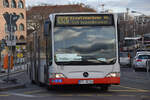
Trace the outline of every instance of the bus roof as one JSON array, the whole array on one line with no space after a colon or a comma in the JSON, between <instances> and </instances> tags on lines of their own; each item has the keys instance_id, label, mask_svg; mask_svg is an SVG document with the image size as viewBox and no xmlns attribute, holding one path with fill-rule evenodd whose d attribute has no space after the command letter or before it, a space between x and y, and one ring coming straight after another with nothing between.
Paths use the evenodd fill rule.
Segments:
<instances>
[{"instance_id":1,"label":"bus roof","mask_svg":"<svg viewBox=\"0 0 150 100\"><path fill-rule=\"evenodd\" d=\"M125 37L124 40L136 40L141 39L141 37Z\"/></svg>"},{"instance_id":2,"label":"bus roof","mask_svg":"<svg viewBox=\"0 0 150 100\"><path fill-rule=\"evenodd\" d=\"M68 15L79 14L113 14L111 15L116 14L118 13L102 13L90 12L74 12L72 13L52 13L52 15L66 15L70 14Z\"/></svg>"}]
</instances>

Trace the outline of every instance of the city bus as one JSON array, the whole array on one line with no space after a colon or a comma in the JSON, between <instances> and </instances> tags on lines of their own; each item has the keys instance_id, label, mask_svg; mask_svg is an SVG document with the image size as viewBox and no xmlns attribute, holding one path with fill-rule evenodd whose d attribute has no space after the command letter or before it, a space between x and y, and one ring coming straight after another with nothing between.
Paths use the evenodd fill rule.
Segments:
<instances>
[{"instance_id":1,"label":"city bus","mask_svg":"<svg viewBox=\"0 0 150 100\"><path fill-rule=\"evenodd\" d=\"M141 44L141 39L143 39L139 36L140 37L125 37L124 40L123 47L123 51L133 51L139 48Z\"/></svg>"},{"instance_id":2,"label":"city bus","mask_svg":"<svg viewBox=\"0 0 150 100\"><path fill-rule=\"evenodd\" d=\"M32 37L29 43L29 55L30 59L29 66L30 64L29 71L30 78L33 83L41 84L45 84L50 90L56 87L65 86L94 86L101 87L102 90L108 90L111 85L120 85L120 68L118 58L118 41L117 14L109 14L87 13L57 13L55 14L50 14L49 20L45 21L44 26L44 32L43 36L39 35L35 32Z\"/></svg>"},{"instance_id":3,"label":"city bus","mask_svg":"<svg viewBox=\"0 0 150 100\"><path fill-rule=\"evenodd\" d=\"M143 37L143 43L145 47L145 49L150 50L150 33L146 33L148 34L144 34Z\"/></svg>"}]
</instances>

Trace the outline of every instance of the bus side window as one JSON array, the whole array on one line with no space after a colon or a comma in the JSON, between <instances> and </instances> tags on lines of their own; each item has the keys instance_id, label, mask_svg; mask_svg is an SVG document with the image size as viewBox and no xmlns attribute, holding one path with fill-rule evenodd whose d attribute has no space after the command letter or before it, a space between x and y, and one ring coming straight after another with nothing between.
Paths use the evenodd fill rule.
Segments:
<instances>
[{"instance_id":1,"label":"bus side window","mask_svg":"<svg viewBox=\"0 0 150 100\"><path fill-rule=\"evenodd\" d=\"M117 22L117 31L118 39L119 43L121 40L120 38L121 38L120 34L121 36L120 31L119 19Z\"/></svg>"},{"instance_id":2,"label":"bus side window","mask_svg":"<svg viewBox=\"0 0 150 100\"><path fill-rule=\"evenodd\" d=\"M50 33L48 37L48 51L47 49L48 53L48 62L50 66L52 63L52 40L51 27L50 29Z\"/></svg>"},{"instance_id":3,"label":"bus side window","mask_svg":"<svg viewBox=\"0 0 150 100\"><path fill-rule=\"evenodd\" d=\"M51 26L51 22L48 20L44 22L44 36L47 37L50 33Z\"/></svg>"},{"instance_id":4,"label":"bus side window","mask_svg":"<svg viewBox=\"0 0 150 100\"><path fill-rule=\"evenodd\" d=\"M46 61L47 65L51 65L52 63L52 38L51 34L52 36L51 31L51 23L48 19L48 21L45 21L44 26L44 35L46 39Z\"/></svg>"},{"instance_id":5,"label":"bus side window","mask_svg":"<svg viewBox=\"0 0 150 100\"><path fill-rule=\"evenodd\" d=\"M124 45L122 44L124 43L121 44L121 40L120 37L121 39L120 34L120 30L119 19L117 22L117 32L118 44L118 48L123 47L120 45ZM118 55L119 55L121 50L123 49L121 48L122 49L118 49Z\"/></svg>"}]
</instances>

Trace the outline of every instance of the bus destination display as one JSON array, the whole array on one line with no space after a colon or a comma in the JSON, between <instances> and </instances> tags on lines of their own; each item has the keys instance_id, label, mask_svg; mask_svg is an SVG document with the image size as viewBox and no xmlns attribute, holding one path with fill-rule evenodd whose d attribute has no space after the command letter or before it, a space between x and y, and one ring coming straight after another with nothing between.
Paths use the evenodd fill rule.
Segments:
<instances>
[{"instance_id":1,"label":"bus destination display","mask_svg":"<svg viewBox=\"0 0 150 100\"><path fill-rule=\"evenodd\" d=\"M94 25L113 25L113 16L111 15L57 15L56 18L56 26L78 26L89 25L87 26Z\"/></svg>"}]
</instances>

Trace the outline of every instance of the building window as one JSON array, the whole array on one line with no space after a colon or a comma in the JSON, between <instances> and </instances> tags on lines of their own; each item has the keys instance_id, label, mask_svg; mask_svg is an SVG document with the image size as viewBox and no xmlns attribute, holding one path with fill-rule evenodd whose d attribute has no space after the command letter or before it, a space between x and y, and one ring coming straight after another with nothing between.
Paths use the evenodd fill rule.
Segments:
<instances>
[{"instance_id":1,"label":"building window","mask_svg":"<svg viewBox=\"0 0 150 100\"><path fill-rule=\"evenodd\" d=\"M20 18L20 19L24 19L24 17L23 13L21 13L19 14Z\"/></svg>"},{"instance_id":2,"label":"building window","mask_svg":"<svg viewBox=\"0 0 150 100\"><path fill-rule=\"evenodd\" d=\"M5 25L5 31L7 34L8 31L8 27L6 23Z\"/></svg>"},{"instance_id":3,"label":"building window","mask_svg":"<svg viewBox=\"0 0 150 100\"><path fill-rule=\"evenodd\" d=\"M13 27L16 32L17 30L17 25L16 25Z\"/></svg>"},{"instance_id":4,"label":"building window","mask_svg":"<svg viewBox=\"0 0 150 100\"><path fill-rule=\"evenodd\" d=\"M3 6L7 8L8 6L9 8L9 4L8 0L3 0Z\"/></svg>"},{"instance_id":5,"label":"building window","mask_svg":"<svg viewBox=\"0 0 150 100\"><path fill-rule=\"evenodd\" d=\"M18 37L16 35L16 39L18 42Z\"/></svg>"},{"instance_id":6,"label":"building window","mask_svg":"<svg viewBox=\"0 0 150 100\"><path fill-rule=\"evenodd\" d=\"M16 15L16 13L13 13L13 15Z\"/></svg>"},{"instance_id":7,"label":"building window","mask_svg":"<svg viewBox=\"0 0 150 100\"><path fill-rule=\"evenodd\" d=\"M19 0L18 4L18 8L24 8L23 2L20 0Z\"/></svg>"},{"instance_id":8,"label":"building window","mask_svg":"<svg viewBox=\"0 0 150 100\"><path fill-rule=\"evenodd\" d=\"M8 30L8 26L9 25L5 24L5 32L8 33L9 31ZM12 32L13 30L16 31L17 31L17 25L13 26Z\"/></svg>"},{"instance_id":9,"label":"building window","mask_svg":"<svg viewBox=\"0 0 150 100\"><path fill-rule=\"evenodd\" d=\"M19 30L22 31L24 31L24 25L22 24L19 25Z\"/></svg>"},{"instance_id":10,"label":"building window","mask_svg":"<svg viewBox=\"0 0 150 100\"><path fill-rule=\"evenodd\" d=\"M22 34L19 39L20 40L25 40L25 38Z\"/></svg>"},{"instance_id":11,"label":"building window","mask_svg":"<svg viewBox=\"0 0 150 100\"><path fill-rule=\"evenodd\" d=\"M11 8L16 8L16 4L15 0L11 0Z\"/></svg>"}]
</instances>

